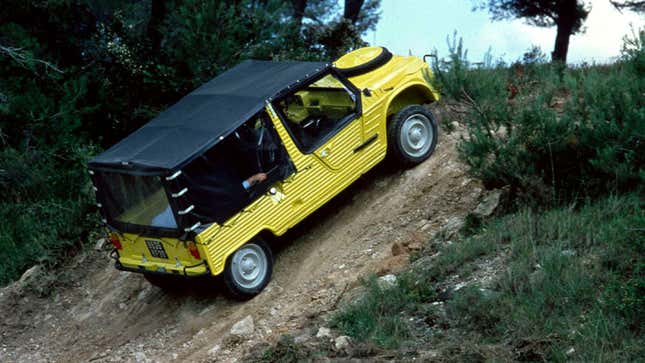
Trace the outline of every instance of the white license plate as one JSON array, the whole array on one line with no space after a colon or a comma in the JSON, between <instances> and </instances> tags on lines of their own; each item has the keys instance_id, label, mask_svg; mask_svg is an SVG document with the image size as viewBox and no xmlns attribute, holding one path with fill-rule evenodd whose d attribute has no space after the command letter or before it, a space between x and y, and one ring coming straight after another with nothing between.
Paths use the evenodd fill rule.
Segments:
<instances>
[{"instance_id":1,"label":"white license plate","mask_svg":"<svg viewBox=\"0 0 645 363\"><path fill-rule=\"evenodd\" d=\"M160 258L164 259L168 259L168 257L161 241L153 240L145 240L145 242L150 253L152 257Z\"/></svg>"}]
</instances>

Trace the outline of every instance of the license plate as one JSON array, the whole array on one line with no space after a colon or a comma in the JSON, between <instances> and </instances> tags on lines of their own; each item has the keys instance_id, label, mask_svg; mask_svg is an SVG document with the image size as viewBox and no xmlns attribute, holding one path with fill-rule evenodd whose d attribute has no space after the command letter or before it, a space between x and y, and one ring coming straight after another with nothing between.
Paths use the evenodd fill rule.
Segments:
<instances>
[{"instance_id":1,"label":"license plate","mask_svg":"<svg viewBox=\"0 0 645 363\"><path fill-rule=\"evenodd\" d=\"M164 259L168 259L168 257L162 243L160 241L154 240L145 240L145 242L150 253L152 257L160 258Z\"/></svg>"}]
</instances>

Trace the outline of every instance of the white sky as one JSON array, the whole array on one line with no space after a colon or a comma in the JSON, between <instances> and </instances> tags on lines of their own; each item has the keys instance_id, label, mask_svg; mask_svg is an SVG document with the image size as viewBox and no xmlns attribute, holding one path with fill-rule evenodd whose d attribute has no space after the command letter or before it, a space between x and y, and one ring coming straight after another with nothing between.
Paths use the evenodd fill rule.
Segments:
<instances>
[{"instance_id":1,"label":"white sky","mask_svg":"<svg viewBox=\"0 0 645 363\"><path fill-rule=\"evenodd\" d=\"M522 20L491 22L488 12L482 11L472 12L472 0L382 0L381 18L375 31L365 35L364 39L371 44L384 46L395 53L406 55L411 51L414 55L423 55L436 48L441 58L447 55L446 37L456 30L463 39L464 46L468 51L468 59L475 62L481 60L490 46L495 59L502 57L506 61L518 60L531 45L538 45L549 58L555 39L556 29L535 27L524 24ZM619 12L606 0L591 0L592 9L585 23L586 32L571 37L568 58L568 63L593 62L609 62L619 55L622 39L627 34L631 34L630 24L636 29L645 27L645 17L631 12Z\"/></svg>"}]
</instances>

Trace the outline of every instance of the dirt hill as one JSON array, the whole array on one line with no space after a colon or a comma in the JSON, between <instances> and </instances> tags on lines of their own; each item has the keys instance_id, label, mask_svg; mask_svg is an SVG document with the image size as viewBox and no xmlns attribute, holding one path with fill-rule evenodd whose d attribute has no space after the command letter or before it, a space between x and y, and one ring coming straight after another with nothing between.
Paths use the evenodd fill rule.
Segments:
<instances>
[{"instance_id":1,"label":"dirt hill","mask_svg":"<svg viewBox=\"0 0 645 363\"><path fill-rule=\"evenodd\" d=\"M373 273L381 275L397 271L407 264L409 253L420 248L421 243L446 225L454 225L477 205L482 193L481 184L465 176L465 167L458 162L455 147L459 132L441 135L437 150L429 160L409 171L392 171L383 166L366 175L345 192L286 235L273 242L276 260L273 280L264 292L249 302L235 302L220 294L216 284L206 281L191 283L171 293L150 285L140 275L114 270L106 248L99 251L89 249L76 256L70 264L56 271L34 271L32 275L0 290L0 361L36 362L41 361L141 362L154 361L235 361L245 356L262 342L275 342L283 333L291 334L302 340L313 339L321 318L351 297L360 277Z\"/></svg>"}]
</instances>

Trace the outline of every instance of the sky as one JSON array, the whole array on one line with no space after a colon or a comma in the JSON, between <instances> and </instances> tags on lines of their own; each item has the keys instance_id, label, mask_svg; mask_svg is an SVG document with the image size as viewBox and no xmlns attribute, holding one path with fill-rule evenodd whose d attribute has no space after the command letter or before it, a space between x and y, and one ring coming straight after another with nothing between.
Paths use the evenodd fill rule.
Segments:
<instances>
[{"instance_id":1,"label":"sky","mask_svg":"<svg viewBox=\"0 0 645 363\"><path fill-rule=\"evenodd\" d=\"M468 49L468 61L481 62L490 47L495 60L501 58L508 62L518 60L531 45L538 45L549 57L553 48L556 32L556 28L541 28L525 24L522 20L502 21L492 22L487 11L472 12L472 0L382 0L381 17L375 31L365 34L364 39L371 44L384 46L394 53L404 55L424 55L436 48L440 57L446 57L448 50L446 38L456 30L459 37L463 38L464 48ZM586 32L570 37L568 63L594 62L599 63L611 62L619 55L623 37L631 32L630 24L635 29L645 28L645 16L626 11L619 12L606 0L591 0L592 9L584 25Z\"/></svg>"}]
</instances>

